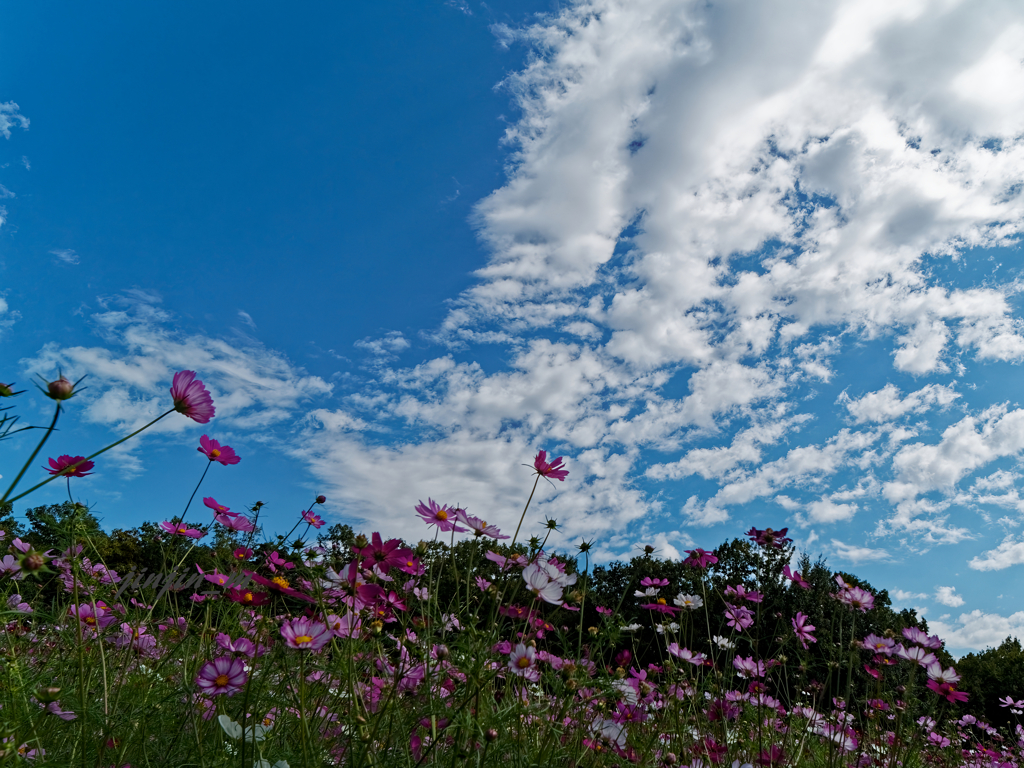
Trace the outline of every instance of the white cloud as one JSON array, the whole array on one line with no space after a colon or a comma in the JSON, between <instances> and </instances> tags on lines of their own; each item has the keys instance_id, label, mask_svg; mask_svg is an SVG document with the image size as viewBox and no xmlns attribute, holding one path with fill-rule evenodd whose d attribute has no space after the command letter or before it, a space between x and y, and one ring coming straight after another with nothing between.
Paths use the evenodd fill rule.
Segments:
<instances>
[{"instance_id":1,"label":"white cloud","mask_svg":"<svg viewBox=\"0 0 1024 768\"><path fill-rule=\"evenodd\" d=\"M945 641L947 649L954 651L976 651L998 646L1008 637L1024 638L1024 611L1005 616L988 613L976 609L968 613L962 613L952 624L942 620L930 622L929 627L932 632L936 633ZM963 655L955 652L954 656Z\"/></svg>"},{"instance_id":2,"label":"white cloud","mask_svg":"<svg viewBox=\"0 0 1024 768\"><path fill-rule=\"evenodd\" d=\"M889 560L890 556L886 550L850 545L832 538L831 542L833 546L835 555L839 558L850 562L856 565L864 562Z\"/></svg>"},{"instance_id":3,"label":"white cloud","mask_svg":"<svg viewBox=\"0 0 1024 768\"><path fill-rule=\"evenodd\" d=\"M918 600L928 599L929 595L922 593L916 593L907 591L900 589L890 590L890 596L897 601L903 603Z\"/></svg>"},{"instance_id":4,"label":"white cloud","mask_svg":"<svg viewBox=\"0 0 1024 768\"><path fill-rule=\"evenodd\" d=\"M937 586L934 596L935 601L943 605L950 607L961 607L965 602L963 598L955 593L955 587L949 586Z\"/></svg>"},{"instance_id":5,"label":"white cloud","mask_svg":"<svg viewBox=\"0 0 1024 768\"><path fill-rule=\"evenodd\" d=\"M985 552L980 556L973 557L968 564L971 569L982 571L1003 570L1014 565L1024 564L1024 540L1017 541L1012 534L1005 537L1003 541L995 549Z\"/></svg>"},{"instance_id":6,"label":"white cloud","mask_svg":"<svg viewBox=\"0 0 1024 768\"><path fill-rule=\"evenodd\" d=\"M887 422L908 414L921 414L935 406L946 406L961 396L950 387L932 384L909 394L901 399L899 390L895 385L887 384L883 389L868 393L857 399L851 399L844 390L837 402L845 406L856 423L875 422Z\"/></svg>"},{"instance_id":7,"label":"white cloud","mask_svg":"<svg viewBox=\"0 0 1024 768\"><path fill-rule=\"evenodd\" d=\"M20 114L18 104L11 102L0 102L0 135L7 139L11 139L11 127L19 127L27 130L29 126L29 119Z\"/></svg>"},{"instance_id":8,"label":"white cloud","mask_svg":"<svg viewBox=\"0 0 1024 768\"><path fill-rule=\"evenodd\" d=\"M50 254L55 256L61 261L68 264L75 265L80 264L80 257L73 249L58 249L49 251Z\"/></svg>"},{"instance_id":9,"label":"white cloud","mask_svg":"<svg viewBox=\"0 0 1024 768\"><path fill-rule=\"evenodd\" d=\"M257 326L250 314L242 310L238 310L238 316L242 321L246 325L252 329L257 331Z\"/></svg>"}]
</instances>

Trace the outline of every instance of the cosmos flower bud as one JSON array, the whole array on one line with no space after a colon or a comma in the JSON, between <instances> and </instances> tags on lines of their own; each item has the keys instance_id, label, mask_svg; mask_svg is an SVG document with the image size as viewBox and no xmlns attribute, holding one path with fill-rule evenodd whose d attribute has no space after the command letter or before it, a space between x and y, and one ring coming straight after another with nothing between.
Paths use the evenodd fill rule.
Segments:
<instances>
[{"instance_id":1,"label":"cosmos flower bud","mask_svg":"<svg viewBox=\"0 0 1024 768\"><path fill-rule=\"evenodd\" d=\"M326 501L326 497L323 495L318 495L316 498L316 503L319 504L324 504Z\"/></svg>"},{"instance_id":2,"label":"cosmos flower bud","mask_svg":"<svg viewBox=\"0 0 1024 768\"><path fill-rule=\"evenodd\" d=\"M52 399L59 401L67 400L74 395L74 384L61 375L59 379L48 383L47 388L47 395Z\"/></svg>"},{"instance_id":3,"label":"cosmos flower bud","mask_svg":"<svg viewBox=\"0 0 1024 768\"><path fill-rule=\"evenodd\" d=\"M0 383L0 397L10 397L14 395L13 386L8 384Z\"/></svg>"},{"instance_id":4,"label":"cosmos flower bud","mask_svg":"<svg viewBox=\"0 0 1024 768\"><path fill-rule=\"evenodd\" d=\"M41 687L36 691L36 696L39 701L46 704L56 701L61 690L59 687Z\"/></svg>"},{"instance_id":5,"label":"cosmos flower bud","mask_svg":"<svg viewBox=\"0 0 1024 768\"><path fill-rule=\"evenodd\" d=\"M369 545L369 541L364 534L359 534L354 541L354 547L361 549L365 548Z\"/></svg>"},{"instance_id":6,"label":"cosmos flower bud","mask_svg":"<svg viewBox=\"0 0 1024 768\"><path fill-rule=\"evenodd\" d=\"M498 737L498 733L496 729L490 727L485 733L485 739L489 742L494 742Z\"/></svg>"}]
</instances>

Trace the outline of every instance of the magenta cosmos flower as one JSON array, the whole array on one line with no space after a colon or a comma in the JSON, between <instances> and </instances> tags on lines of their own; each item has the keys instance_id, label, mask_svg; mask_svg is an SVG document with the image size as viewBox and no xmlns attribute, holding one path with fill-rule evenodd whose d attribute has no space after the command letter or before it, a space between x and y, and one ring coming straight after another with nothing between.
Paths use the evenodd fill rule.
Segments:
<instances>
[{"instance_id":1,"label":"magenta cosmos flower","mask_svg":"<svg viewBox=\"0 0 1024 768\"><path fill-rule=\"evenodd\" d=\"M693 550L686 550L686 553L691 556L684 561L684 564L693 567L697 567L703 569L718 562L718 558L710 552L706 551L701 548L697 548Z\"/></svg>"},{"instance_id":2,"label":"magenta cosmos flower","mask_svg":"<svg viewBox=\"0 0 1024 768\"><path fill-rule=\"evenodd\" d=\"M84 477L91 473L87 471L94 468L94 462L85 460L85 457L77 456L62 455L58 459L48 458L50 468L46 470L52 475L63 475L71 477Z\"/></svg>"},{"instance_id":3,"label":"magenta cosmos flower","mask_svg":"<svg viewBox=\"0 0 1024 768\"><path fill-rule=\"evenodd\" d=\"M195 372L186 370L177 372L174 376L170 390L174 404L174 409L201 424L207 423L215 416L215 408L211 397L201 380L195 379Z\"/></svg>"},{"instance_id":4,"label":"magenta cosmos flower","mask_svg":"<svg viewBox=\"0 0 1024 768\"><path fill-rule=\"evenodd\" d=\"M330 640L333 634L330 628L323 623L304 617L298 617L282 624L280 632L289 647L297 649L317 651L324 647Z\"/></svg>"},{"instance_id":5,"label":"magenta cosmos flower","mask_svg":"<svg viewBox=\"0 0 1024 768\"><path fill-rule=\"evenodd\" d=\"M233 465L240 462L240 458L230 446L222 445L217 441L209 438L204 434L200 439L200 447L196 450L207 456L210 461L216 461L224 465Z\"/></svg>"},{"instance_id":6,"label":"magenta cosmos flower","mask_svg":"<svg viewBox=\"0 0 1024 768\"><path fill-rule=\"evenodd\" d=\"M545 460L547 455L545 450L540 450L534 460L534 466L538 475L561 481L564 481L568 474L568 471L564 469L563 457L558 457L549 462Z\"/></svg>"},{"instance_id":7,"label":"magenta cosmos flower","mask_svg":"<svg viewBox=\"0 0 1024 768\"><path fill-rule=\"evenodd\" d=\"M446 506L440 506L428 497L428 504L424 505L421 500L414 510L423 518L426 523L437 526L441 532L465 532L466 529L456 525L457 510L451 510Z\"/></svg>"},{"instance_id":8,"label":"magenta cosmos flower","mask_svg":"<svg viewBox=\"0 0 1024 768\"><path fill-rule=\"evenodd\" d=\"M316 529L318 529L324 525L325 521L317 515L311 511L302 511L302 520Z\"/></svg>"},{"instance_id":9,"label":"magenta cosmos flower","mask_svg":"<svg viewBox=\"0 0 1024 768\"><path fill-rule=\"evenodd\" d=\"M222 656L203 665L195 681L205 694L210 696L224 694L231 696L240 691L247 681L247 677L241 659L228 656Z\"/></svg>"},{"instance_id":10,"label":"magenta cosmos flower","mask_svg":"<svg viewBox=\"0 0 1024 768\"><path fill-rule=\"evenodd\" d=\"M174 525L168 521L160 522L160 528L166 532L173 535L180 535L196 539L201 538L207 534L199 530L188 528L186 524L182 523Z\"/></svg>"},{"instance_id":11,"label":"magenta cosmos flower","mask_svg":"<svg viewBox=\"0 0 1024 768\"><path fill-rule=\"evenodd\" d=\"M474 531L475 536L479 537L485 535L495 539L509 539L510 537L502 534L498 528L477 517L470 515L463 509L455 510L458 519Z\"/></svg>"}]
</instances>

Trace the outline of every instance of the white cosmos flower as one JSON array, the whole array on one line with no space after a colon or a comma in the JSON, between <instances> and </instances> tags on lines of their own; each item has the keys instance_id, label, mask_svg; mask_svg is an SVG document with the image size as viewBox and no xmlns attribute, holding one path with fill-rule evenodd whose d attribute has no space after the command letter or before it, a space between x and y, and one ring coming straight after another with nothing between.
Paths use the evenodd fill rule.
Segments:
<instances>
[{"instance_id":1,"label":"white cosmos flower","mask_svg":"<svg viewBox=\"0 0 1024 768\"><path fill-rule=\"evenodd\" d=\"M242 738L243 733L243 729L241 725L226 715L219 715L218 721L225 732L228 736L234 739ZM245 733L245 740L249 742L253 741L254 733L256 741L262 741L266 738L265 734L271 727L258 724L244 729Z\"/></svg>"}]
</instances>

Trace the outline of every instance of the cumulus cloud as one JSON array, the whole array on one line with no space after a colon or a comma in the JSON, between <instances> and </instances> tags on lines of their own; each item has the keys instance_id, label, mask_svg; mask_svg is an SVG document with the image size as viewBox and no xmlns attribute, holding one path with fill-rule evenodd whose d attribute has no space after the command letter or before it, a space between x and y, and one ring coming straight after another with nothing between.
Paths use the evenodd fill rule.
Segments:
<instances>
[{"instance_id":1,"label":"cumulus cloud","mask_svg":"<svg viewBox=\"0 0 1024 768\"><path fill-rule=\"evenodd\" d=\"M893 384L887 384L883 389L868 393L857 399L851 399L844 391L838 400L848 411L856 423L873 422L877 423L891 421L907 414L920 414L935 406L947 406L961 396L950 387L932 384L909 394L905 398L901 398L899 389Z\"/></svg>"},{"instance_id":2,"label":"cumulus cloud","mask_svg":"<svg viewBox=\"0 0 1024 768\"><path fill-rule=\"evenodd\" d=\"M1012 534L1005 537L1003 541L994 549L985 552L981 555L973 557L968 564L971 569L982 571L1003 570L1011 566L1024 563L1024 540L1017 540Z\"/></svg>"},{"instance_id":3,"label":"cumulus cloud","mask_svg":"<svg viewBox=\"0 0 1024 768\"><path fill-rule=\"evenodd\" d=\"M963 605L965 601L960 595L955 594L955 587L949 586L937 586L934 596L935 601L943 605L950 607L959 607Z\"/></svg>"},{"instance_id":4,"label":"cumulus cloud","mask_svg":"<svg viewBox=\"0 0 1024 768\"><path fill-rule=\"evenodd\" d=\"M930 630L938 634L945 641L947 649L959 656L968 651L976 651L998 646L1008 637L1024 637L1024 611L1018 612L1005 616L976 610L960 614L954 622L938 620L929 623Z\"/></svg>"},{"instance_id":5,"label":"cumulus cloud","mask_svg":"<svg viewBox=\"0 0 1024 768\"><path fill-rule=\"evenodd\" d=\"M10 139L11 135L11 128L19 127L23 129L28 129L30 122L28 118L20 114L20 109L19 105L13 102L0 102L0 134L6 139Z\"/></svg>"}]
</instances>

